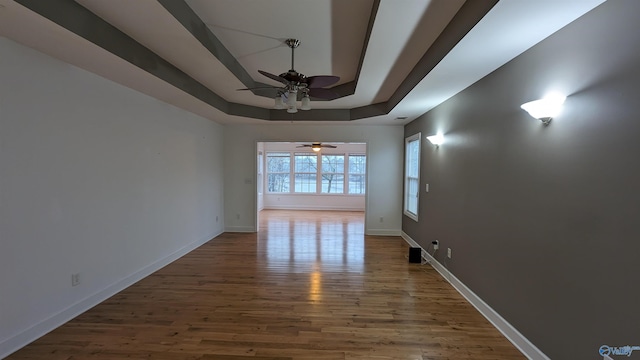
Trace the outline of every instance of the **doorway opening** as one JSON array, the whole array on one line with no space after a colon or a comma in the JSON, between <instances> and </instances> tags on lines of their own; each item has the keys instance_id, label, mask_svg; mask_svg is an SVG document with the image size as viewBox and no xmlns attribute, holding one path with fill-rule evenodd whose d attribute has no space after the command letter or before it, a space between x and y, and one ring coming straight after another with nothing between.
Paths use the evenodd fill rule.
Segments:
<instances>
[{"instance_id":1,"label":"doorway opening","mask_svg":"<svg viewBox=\"0 0 640 360\"><path fill-rule=\"evenodd\" d=\"M256 158L257 167L256 190L256 229L259 228L261 210L277 210L350 211L361 212L365 216L367 192L367 143L323 142L319 148L318 143L302 142L258 142Z\"/></svg>"}]
</instances>

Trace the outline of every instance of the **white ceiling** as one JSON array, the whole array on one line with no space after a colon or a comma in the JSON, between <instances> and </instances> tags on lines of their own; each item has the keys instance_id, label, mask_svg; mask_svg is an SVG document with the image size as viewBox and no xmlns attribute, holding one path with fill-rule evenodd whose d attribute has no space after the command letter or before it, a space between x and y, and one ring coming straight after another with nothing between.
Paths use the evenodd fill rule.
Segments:
<instances>
[{"instance_id":1,"label":"white ceiling","mask_svg":"<svg viewBox=\"0 0 640 360\"><path fill-rule=\"evenodd\" d=\"M32 10L40 0L0 0L0 35L6 37L114 81L220 123L270 123L260 117L233 115L227 104L245 104L250 113L273 107L273 99L237 89L248 87L247 80L239 79L237 70L242 69L252 82L277 85L274 81L259 74L260 69L277 75L290 69L291 51L283 42L287 38L300 38L301 44L295 51L295 70L306 75L338 75L342 87L356 84L354 93L331 101L312 101L312 109L347 110L325 113L327 118L307 122L357 124L405 124L454 95L604 1L600 0L501 0L458 42L452 42L443 54L441 49L456 27L468 26L465 0L337 0L169 0L178 3L182 1L193 11L196 21L191 21L189 29L176 18L176 14L155 0L75 0L82 6L183 72L185 77L202 85L221 98L217 101L204 101L178 86L184 78L172 83L122 58L118 48L107 50L58 24L67 20L85 25L74 11L65 12L54 22ZM224 54L215 56L202 38L218 40L233 58L224 58ZM338 117L358 108L379 109L350 122ZM286 110L270 111L273 120L288 120ZM296 113L290 120L300 121L313 111ZM48 4L68 4L71 0L47 0ZM108 31L102 30L94 37L111 37ZM238 66L230 68L228 64L236 61Z\"/></svg>"}]
</instances>

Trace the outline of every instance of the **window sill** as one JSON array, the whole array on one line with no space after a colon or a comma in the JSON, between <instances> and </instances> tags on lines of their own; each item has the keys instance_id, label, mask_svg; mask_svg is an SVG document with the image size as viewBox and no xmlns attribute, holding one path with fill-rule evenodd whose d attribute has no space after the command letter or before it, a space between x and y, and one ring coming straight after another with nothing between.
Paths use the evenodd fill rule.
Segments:
<instances>
[{"instance_id":1,"label":"window sill","mask_svg":"<svg viewBox=\"0 0 640 360\"><path fill-rule=\"evenodd\" d=\"M416 215L406 210L404 211L404 215L408 217L417 222L419 222L417 213Z\"/></svg>"}]
</instances>

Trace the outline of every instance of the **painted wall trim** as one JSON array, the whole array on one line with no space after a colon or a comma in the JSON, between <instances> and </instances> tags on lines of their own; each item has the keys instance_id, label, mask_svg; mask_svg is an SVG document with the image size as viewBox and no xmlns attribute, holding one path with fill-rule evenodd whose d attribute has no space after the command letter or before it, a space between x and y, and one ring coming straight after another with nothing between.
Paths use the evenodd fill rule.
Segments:
<instances>
[{"instance_id":1,"label":"painted wall trim","mask_svg":"<svg viewBox=\"0 0 640 360\"><path fill-rule=\"evenodd\" d=\"M402 231L402 238L412 247L420 247L422 250L422 257L469 302L492 324L519 350L529 359L534 360L549 360L551 359L547 356L525 337L514 327L509 323L462 282L458 279L444 266L440 263L406 233Z\"/></svg>"},{"instance_id":2,"label":"painted wall trim","mask_svg":"<svg viewBox=\"0 0 640 360\"><path fill-rule=\"evenodd\" d=\"M66 309L56 314L5 340L0 343L0 360L4 358L62 325L121 291L192 251L223 233L220 232L211 236L195 241L160 259L146 266L134 273L87 297L73 304Z\"/></svg>"}]
</instances>

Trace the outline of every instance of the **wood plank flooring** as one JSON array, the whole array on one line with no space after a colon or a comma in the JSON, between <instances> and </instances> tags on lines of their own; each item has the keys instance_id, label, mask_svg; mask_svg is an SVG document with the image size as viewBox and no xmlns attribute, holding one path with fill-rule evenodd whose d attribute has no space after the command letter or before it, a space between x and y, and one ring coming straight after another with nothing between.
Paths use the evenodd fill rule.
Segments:
<instances>
[{"instance_id":1,"label":"wood plank flooring","mask_svg":"<svg viewBox=\"0 0 640 360\"><path fill-rule=\"evenodd\" d=\"M180 359L210 360L437 359L522 359L526 358L428 265L409 264L407 259L408 247L400 237L364 236L364 217L360 212L279 211L261 211L260 231L256 233L225 233L166 267L128 288L12 355L8 359Z\"/></svg>"}]
</instances>

